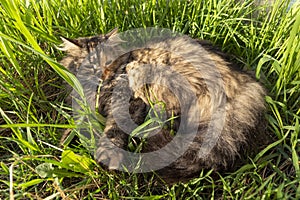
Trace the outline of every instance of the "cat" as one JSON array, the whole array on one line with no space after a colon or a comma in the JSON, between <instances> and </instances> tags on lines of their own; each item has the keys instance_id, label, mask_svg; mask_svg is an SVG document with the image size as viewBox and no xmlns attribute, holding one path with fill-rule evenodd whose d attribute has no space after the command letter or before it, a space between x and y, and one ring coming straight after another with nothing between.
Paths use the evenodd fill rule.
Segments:
<instances>
[{"instance_id":1,"label":"cat","mask_svg":"<svg viewBox=\"0 0 300 200\"><path fill-rule=\"evenodd\" d=\"M108 33L97 36L72 39L63 38L63 49L68 55L59 62L75 74L80 70L83 76L92 75L101 80L100 94L98 112L107 119L103 133L98 142L98 148L96 152L96 160L112 169L120 169L120 164L130 166L135 158L129 156L128 149L129 140L140 141L145 140L140 153L148 153L155 152L148 159L142 160L147 164L140 167L154 165L150 170L154 170L168 183L185 180L198 175L202 169L213 169L217 171L230 171L247 153L256 151L262 147L268 139L265 129L266 123L264 116L266 109L264 98L266 94L265 88L249 74L238 69L233 63L229 61L228 56L206 41L192 39L186 36L178 36L150 42L143 48L136 48L129 51L113 54L116 50L110 45L123 42L119 39L107 46L103 45L117 35L117 28ZM129 137L128 133L132 131L156 113L163 113L164 124L144 137ZM93 67L86 67L83 63L85 58L89 56L92 51L96 57ZM95 100L96 91L92 91L89 95ZM159 108L159 103L163 104L163 109Z\"/></svg>"}]
</instances>

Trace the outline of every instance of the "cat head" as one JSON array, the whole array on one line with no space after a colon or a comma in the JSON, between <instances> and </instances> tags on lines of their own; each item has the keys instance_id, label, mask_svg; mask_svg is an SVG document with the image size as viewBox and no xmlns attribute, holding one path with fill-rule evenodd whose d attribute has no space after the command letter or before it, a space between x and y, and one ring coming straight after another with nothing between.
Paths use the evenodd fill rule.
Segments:
<instances>
[{"instance_id":1,"label":"cat head","mask_svg":"<svg viewBox=\"0 0 300 200\"><path fill-rule=\"evenodd\" d=\"M89 53L93 52L96 48L97 46L106 41L113 36L117 35L118 29L116 28L106 34L101 34L96 36L88 37L82 37L74 39L67 38L65 37L61 37L63 43L62 43L60 48L58 48L59 50L68 52L67 53L67 55L59 62L75 75L83 61L88 55Z\"/></svg>"}]
</instances>

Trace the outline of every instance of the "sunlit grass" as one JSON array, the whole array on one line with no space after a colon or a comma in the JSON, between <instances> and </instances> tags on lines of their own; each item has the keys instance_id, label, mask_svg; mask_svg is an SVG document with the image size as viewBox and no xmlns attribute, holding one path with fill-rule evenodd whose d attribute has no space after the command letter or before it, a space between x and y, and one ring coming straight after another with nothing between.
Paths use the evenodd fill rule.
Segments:
<instances>
[{"instance_id":1,"label":"sunlit grass","mask_svg":"<svg viewBox=\"0 0 300 200\"><path fill-rule=\"evenodd\" d=\"M7 199L10 195L16 199L61 198L80 199L148 197L155 199L173 198L186 199L200 198L269 199L300 199L299 145L300 93L300 8L295 6L287 12L288 1L276 1L273 8L254 5L252 1L237 2L233 0L177 1L142 1L134 0L130 1L50 0L33 1L1 0L0 9L0 60L0 140L1 161L0 166L0 199ZM61 149L59 142L64 131L75 127L70 109L63 105L62 78L80 92L82 89L76 79L62 67L56 63L64 55L54 47L61 43L59 36L73 37L93 35L106 32L116 27L121 31L142 27L165 27L197 38L209 40L221 47L224 51L234 55L234 61L240 63L241 68L253 70L265 85L269 93L266 99L269 109L267 116L268 122L268 130L275 141L267 147L245 165L233 173L216 175L209 171L200 173L199 177L185 184L176 184L172 186L157 185L152 174L135 175L108 173L94 162L88 150L78 144Z\"/></svg>"}]
</instances>

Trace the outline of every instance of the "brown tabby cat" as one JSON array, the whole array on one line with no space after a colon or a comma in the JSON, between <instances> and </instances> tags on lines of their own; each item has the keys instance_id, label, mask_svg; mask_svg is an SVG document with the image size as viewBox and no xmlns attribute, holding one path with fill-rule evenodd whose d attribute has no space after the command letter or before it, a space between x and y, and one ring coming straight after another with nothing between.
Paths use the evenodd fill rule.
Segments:
<instances>
[{"instance_id":1,"label":"brown tabby cat","mask_svg":"<svg viewBox=\"0 0 300 200\"><path fill-rule=\"evenodd\" d=\"M247 73L239 71L226 59L226 55L212 47L208 42L193 40L185 36L177 37L149 43L143 48L137 48L116 57L112 51L104 51L106 42L115 36L118 31L114 30L108 34L87 38L69 39L63 38L64 44L63 50L67 51L67 56L60 62L72 72L76 73L79 69L82 76L94 75L102 80L99 102L99 113L107 118L103 136L99 139L96 159L113 169L120 169L121 165L129 166L133 162L124 151L118 151L115 147L127 150L129 142L145 141L141 153L161 152L142 160L141 168L153 165L150 170L155 170L168 182L180 181L195 176L203 169L228 170L232 168L238 159L250 150L257 151L265 141L265 122L264 118L265 106L264 98L265 90L258 82ZM149 132L143 137L128 137L130 133L152 115L163 113L163 125L154 131ZM88 66L83 64L85 58L90 56L91 51L97 60L90 61L97 65ZM95 100L96 91L92 91L89 95ZM157 103L162 103L164 108L160 109ZM171 157L172 162L164 161ZM110 141L116 146L111 147ZM141 170L136 172L143 172L148 170Z\"/></svg>"}]
</instances>

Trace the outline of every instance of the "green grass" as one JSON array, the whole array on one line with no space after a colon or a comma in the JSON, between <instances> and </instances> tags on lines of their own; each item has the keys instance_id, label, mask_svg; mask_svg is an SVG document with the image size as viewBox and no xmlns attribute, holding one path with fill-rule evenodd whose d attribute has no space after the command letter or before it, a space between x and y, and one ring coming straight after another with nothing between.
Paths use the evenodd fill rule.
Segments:
<instances>
[{"instance_id":1,"label":"green grass","mask_svg":"<svg viewBox=\"0 0 300 200\"><path fill-rule=\"evenodd\" d=\"M154 199L206 199L210 198L239 199L300 199L300 176L299 161L300 143L298 138L300 127L300 7L294 7L286 13L288 1L276 1L271 9L267 10L265 6L258 6L249 1L238 3L232 0L158 1L121 0L116 1L68 0L42 0L38 1L0 0L0 61L0 154L0 199L39 199L43 198L54 199L93 199L104 198L115 199L136 197ZM63 79L73 86L77 91L82 92L77 80L57 63L64 55L54 47L61 43L59 36L73 37L93 35L106 32L117 26L122 31L142 27L162 27L187 34L195 38L207 39L219 46L226 52L234 55L235 60L241 64L241 68L256 70L256 76L261 77L269 93L266 99L269 109L266 116L268 120L268 129L275 141L236 171L232 173L215 175L210 171L201 172L198 177L188 183L169 186L157 185L152 174L135 175L108 173L96 164L86 149L79 145L67 147L63 150L58 147L60 138L64 130L75 127L74 121L70 115L70 109L63 105L62 81Z\"/></svg>"}]
</instances>

